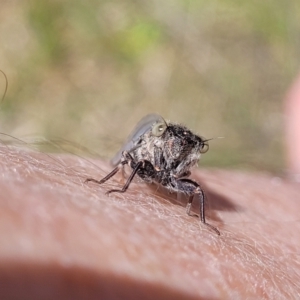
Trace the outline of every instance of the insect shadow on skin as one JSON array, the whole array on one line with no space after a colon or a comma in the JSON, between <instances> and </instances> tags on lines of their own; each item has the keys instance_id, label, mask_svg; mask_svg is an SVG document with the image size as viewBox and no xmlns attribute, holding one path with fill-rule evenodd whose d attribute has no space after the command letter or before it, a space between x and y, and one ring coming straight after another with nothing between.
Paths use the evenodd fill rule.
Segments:
<instances>
[{"instance_id":1,"label":"insect shadow on skin","mask_svg":"<svg viewBox=\"0 0 300 300\"><path fill-rule=\"evenodd\" d=\"M100 180L89 178L84 182L93 182L99 184L103 184L113 176L126 165L130 166L132 171L125 184L121 189L113 189L106 192L108 194L116 192L123 193L127 190L135 175L137 175L143 180L148 183L155 183L166 188L171 192L182 193L188 195L188 202L186 208L186 213L191 216L191 206L194 198L198 198L200 202L200 221L219 235L221 234L218 229L206 222L205 213L205 194L198 183L188 178L191 174L190 169L195 166L200 158L201 154L207 152L209 148L208 140L193 133L187 128L181 125L165 121L160 115L154 114L149 114L142 119L136 126L123 146L111 161L112 164L115 168L106 176Z\"/></svg>"}]
</instances>

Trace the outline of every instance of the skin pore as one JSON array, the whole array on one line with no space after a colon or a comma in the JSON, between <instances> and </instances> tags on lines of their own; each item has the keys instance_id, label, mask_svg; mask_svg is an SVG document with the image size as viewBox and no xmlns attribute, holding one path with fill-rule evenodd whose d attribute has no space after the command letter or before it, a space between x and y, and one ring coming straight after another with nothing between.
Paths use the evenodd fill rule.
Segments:
<instances>
[{"instance_id":1,"label":"skin pore","mask_svg":"<svg viewBox=\"0 0 300 300\"><path fill-rule=\"evenodd\" d=\"M299 235L300 187L298 183L270 175L228 170L194 170L191 177L200 183L207 195L208 201L206 215L207 221L219 229L222 236L218 236L200 223L198 217L190 217L185 214L186 198L170 194L139 181L134 181L125 194L104 195L109 189L121 187L124 182L121 172L103 185L93 183L83 184L87 177L102 179L112 168L105 162L88 160L69 155L47 155L16 146L0 145L1 167L0 196L0 299L213 299L300 299L300 240ZM288 163L291 174L299 174L299 147L300 143L297 107L300 102L300 79L292 89L286 102L286 128ZM199 209L195 201L192 212L198 215Z\"/></svg>"}]
</instances>

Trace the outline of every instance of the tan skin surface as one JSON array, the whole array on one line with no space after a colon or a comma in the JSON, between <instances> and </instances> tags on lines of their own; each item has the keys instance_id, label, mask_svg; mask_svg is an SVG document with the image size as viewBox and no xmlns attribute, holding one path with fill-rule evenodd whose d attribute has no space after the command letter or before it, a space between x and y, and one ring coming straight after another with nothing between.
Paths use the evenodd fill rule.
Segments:
<instances>
[{"instance_id":1,"label":"tan skin surface","mask_svg":"<svg viewBox=\"0 0 300 300\"><path fill-rule=\"evenodd\" d=\"M284 104L285 120L285 139L287 158L287 165L290 178L293 180L300 182L300 116L300 73L298 77L294 82L287 95L286 100Z\"/></svg>"},{"instance_id":2,"label":"tan skin surface","mask_svg":"<svg viewBox=\"0 0 300 300\"><path fill-rule=\"evenodd\" d=\"M207 212L207 220L221 231L220 237L200 223L198 217L190 217L185 214L186 199L167 194L141 182L134 182L125 194L112 194L106 197L105 192L111 188L123 186L121 173L102 186L93 183L83 184L87 176L101 179L112 168L101 161L94 162L97 166L80 158L64 155L48 155L14 147L0 146L1 187L0 210L0 299L203 299L296 299L300 297L300 225L299 221L300 201L300 186L272 176L220 170L196 170L191 177L202 183L208 197L210 208ZM194 213L198 213L198 207L195 202Z\"/></svg>"},{"instance_id":3,"label":"tan skin surface","mask_svg":"<svg viewBox=\"0 0 300 300\"><path fill-rule=\"evenodd\" d=\"M186 199L160 191L154 186L135 181L125 194L104 195L109 189L121 187L124 181L120 173L102 186L92 183L84 184L85 179L89 177L100 179L112 169L107 163L87 161L73 156L38 153L19 148L0 145L0 166L1 170L0 193L0 299L195 299L300 299L300 235L299 231L300 185L283 179L261 174L219 170L196 170L191 177L202 184L208 197L207 221L220 229L220 237L199 222L198 217L190 217L185 214ZM298 179L299 167L300 124L299 120L300 80L297 80L288 95L285 107L286 119L286 137L288 167L292 178ZM192 212L199 214L196 202Z\"/></svg>"}]
</instances>

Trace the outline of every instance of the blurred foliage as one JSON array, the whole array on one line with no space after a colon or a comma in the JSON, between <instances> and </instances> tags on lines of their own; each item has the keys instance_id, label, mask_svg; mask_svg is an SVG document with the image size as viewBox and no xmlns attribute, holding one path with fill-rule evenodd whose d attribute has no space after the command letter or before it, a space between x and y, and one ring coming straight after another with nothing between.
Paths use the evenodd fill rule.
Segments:
<instances>
[{"instance_id":1,"label":"blurred foliage","mask_svg":"<svg viewBox=\"0 0 300 300\"><path fill-rule=\"evenodd\" d=\"M43 1L33 0L29 1L1 1L0 43L0 67L9 77L9 90L0 112L1 131L21 138L28 134L37 134L52 139L62 138L95 150L104 157L110 157L118 148L139 119L150 112L158 112L167 119L183 123L201 135L209 138L221 136L226 138L210 141L210 151L202 158L201 165L213 166L263 169L278 172L284 169L283 148L283 121L282 102L289 86L299 70L300 28L299 18L300 10L298 0L249 1L239 0L184 1L180 0L151 1L59 0Z\"/></svg>"}]
</instances>

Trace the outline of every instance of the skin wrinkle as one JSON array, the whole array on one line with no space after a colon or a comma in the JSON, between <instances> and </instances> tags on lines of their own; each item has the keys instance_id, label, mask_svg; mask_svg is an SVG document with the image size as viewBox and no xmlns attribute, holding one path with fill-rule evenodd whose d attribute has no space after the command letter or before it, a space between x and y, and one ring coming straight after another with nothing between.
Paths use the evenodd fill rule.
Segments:
<instances>
[{"instance_id":1,"label":"skin wrinkle","mask_svg":"<svg viewBox=\"0 0 300 300\"><path fill-rule=\"evenodd\" d=\"M299 266L297 252L299 248L299 224L295 207L298 207L295 199L300 187L284 181L273 188L270 176L217 170L213 171L204 170L195 172L194 176L209 194L216 191L220 198L209 198L213 211L209 211L209 220L218 226L221 232L220 238L201 225L196 217L185 216L185 198L179 200L175 194L167 194L157 187L137 182L133 183L126 194L116 194L108 197L103 194L111 188L120 186L121 176L117 176L102 186L94 184L83 185L84 180L88 177L101 178L111 170L109 166L97 161L95 166L76 157L66 155L49 157L42 153L31 152L15 147L0 147L2 183L0 230L8 248L0 247L0 264L7 260L21 263L29 260L40 265L42 261L52 261L71 266L78 266L109 274L123 274L137 282L145 280L154 284L162 284L169 289L182 293L187 297L223 298L254 298L258 296L265 298L292 299L299 294ZM196 202L192 209L193 213L199 213ZM280 210L283 214L283 221L277 220ZM224 201L229 201L232 206L222 207ZM8 233L4 229L8 226L12 228ZM13 220L7 217L14 212ZM2 195L10 195L9 201ZM266 203L267 199L271 201L271 205ZM266 189L267 184L273 189ZM18 190L22 191L21 199ZM11 245L15 245L13 253ZM240 191L244 191L240 198Z\"/></svg>"}]
</instances>

